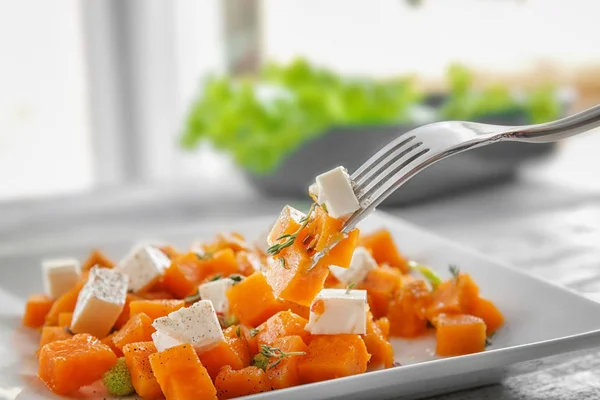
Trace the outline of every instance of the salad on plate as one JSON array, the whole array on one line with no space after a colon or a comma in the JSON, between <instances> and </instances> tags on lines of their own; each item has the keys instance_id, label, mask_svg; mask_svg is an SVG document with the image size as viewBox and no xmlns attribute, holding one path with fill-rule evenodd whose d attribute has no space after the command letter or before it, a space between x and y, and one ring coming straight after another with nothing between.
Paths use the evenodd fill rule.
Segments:
<instances>
[{"instance_id":1,"label":"salad on plate","mask_svg":"<svg viewBox=\"0 0 600 400\"><path fill-rule=\"evenodd\" d=\"M22 324L40 332L37 376L54 394L72 397L91 388L111 396L136 395L145 399L227 399L359 374L379 369L399 367L390 340L395 337L409 339L435 334L435 352L439 357L459 356L484 351L492 335L505 323L502 315L493 302L482 296L475 281L456 266L449 266L450 279L444 280L426 266L408 260L401 254L389 230L341 233L345 219L360 208L346 169L339 167L318 176L308 191L314 202L306 213L286 205L266 237L255 244L236 233L218 233L212 242L195 242L185 252L163 244L139 244L116 264L97 249L81 265L77 259L48 259L42 263L45 292L28 297Z\"/></svg>"}]
</instances>

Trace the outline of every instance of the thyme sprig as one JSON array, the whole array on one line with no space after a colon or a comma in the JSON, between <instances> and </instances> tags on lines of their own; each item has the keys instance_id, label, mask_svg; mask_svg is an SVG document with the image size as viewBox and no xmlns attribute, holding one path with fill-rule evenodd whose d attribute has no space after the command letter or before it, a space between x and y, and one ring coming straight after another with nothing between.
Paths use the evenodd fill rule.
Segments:
<instances>
[{"instance_id":1,"label":"thyme sprig","mask_svg":"<svg viewBox=\"0 0 600 400\"><path fill-rule=\"evenodd\" d=\"M357 285L354 283L352 283L348 285L346 289L345 294L350 294L350 291Z\"/></svg>"},{"instance_id":2,"label":"thyme sprig","mask_svg":"<svg viewBox=\"0 0 600 400\"><path fill-rule=\"evenodd\" d=\"M453 278L457 283L459 278L460 273L460 269L458 266L454 265L449 265L449 270Z\"/></svg>"},{"instance_id":3,"label":"thyme sprig","mask_svg":"<svg viewBox=\"0 0 600 400\"><path fill-rule=\"evenodd\" d=\"M313 203L308 212L300 221L301 225L294 233L290 234L284 234L277 238L277 242L284 240L283 242L275 244L268 248L267 253L270 255L276 255L280 253L284 249L293 245L299 234L308 224L310 220L311 216L315 209L317 205L316 203Z\"/></svg>"},{"instance_id":4,"label":"thyme sprig","mask_svg":"<svg viewBox=\"0 0 600 400\"><path fill-rule=\"evenodd\" d=\"M270 364L266 368L267 370L273 368L279 364L282 360L288 357L294 356L305 355L307 352L284 352L279 348L266 345L262 345L259 354L260 354L269 359L273 358L277 358L277 360Z\"/></svg>"}]
</instances>

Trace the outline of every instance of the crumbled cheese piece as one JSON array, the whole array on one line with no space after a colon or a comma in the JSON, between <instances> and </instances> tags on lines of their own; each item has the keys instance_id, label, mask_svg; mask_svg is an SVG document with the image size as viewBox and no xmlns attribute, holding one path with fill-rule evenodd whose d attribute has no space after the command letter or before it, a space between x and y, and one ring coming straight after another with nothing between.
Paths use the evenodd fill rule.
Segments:
<instances>
[{"instance_id":1,"label":"crumbled cheese piece","mask_svg":"<svg viewBox=\"0 0 600 400\"><path fill-rule=\"evenodd\" d=\"M180 343L187 343L192 345L198 353L210 350L224 340L224 335L215 311L212 302L208 300L202 300L195 303L189 307L180 309L171 313L167 316L156 319L153 323L153 327L159 332L156 346L163 346L173 347L169 344Z\"/></svg>"},{"instance_id":2,"label":"crumbled cheese piece","mask_svg":"<svg viewBox=\"0 0 600 400\"><path fill-rule=\"evenodd\" d=\"M88 279L86 283L79 294L74 311L70 328L73 333L88 333L99 338L105 337L110 331L124 307L127 292L128 282L128 276L113 269L103 268L95 266L90 270Z\"/></svg>"},{"instance_id":3,"label":"crumbled cheese piece","mask_svg":"<svg viewBox=\"0 0 600 400\"><path fill-rule=\"evenodd\" d=\"M354 252L349 267L345 268L333 265L329 267L331 273L341 282L347 284L357 284L362 282L370 271L377 268L378 266L376 262L367 249L363 247L357 247Z\"/></svg>"},{"instance_id":4,"label":"crumbled cheese piece","mask_svg":"<svg viewBox=\"0 0 600 400\"><path fill-rule=\"evenodd\" d=\"M367 294L365 290L327 289L323 289L317 296L313 302L310 310L309 321L305 329L312 334L321 334L325 335L340 334L365 334L366 330Z\"/></svg>"},{"instance_id":5,"label":"crumbled cheese piece","mask_svg":"<svg viewBox=\"0 0 600 400\"><path fill-rule=\"evenodd\" d=\"M359 209L360 205L354 191L351 179L345 168L341 167L337 167L316 177L316 191L313 186L313 195L317 195L319 204L324 204L329 215L334 218L346 218Z\"/></svg>"},{"instance_id":6,"label":"crumbled cheese piece","mask_svg":"<svg viewBox=\"0 0 600 400\"><path fill-rule=\"evenodd\" d=\"M51 297L55 299L61 296L76 285L80 278L80 265L79 261L73 258L65 258L63 259L57 259L45 260L42 262L43 278L44 287L47 294Z\"/></svg>"},{"instance_id":7,"label":"crumbled cheese piece","mask_svg":"<svg viewBox=\"0 0 600 400\"><path fill-rule=\"evenodd\" d=\"M232 279L228 278L217 279L217 280L204 283L199 286L199 293L202 300L207 300L211 301L216 312L219 313L227 314L228 310L228 299L226 295L227 290L233 286L236 282Z\"/></svg>"},{"instance_id":8,"label":"crumbled cheese piece","mask_svg":"<svg viewBox=\"0 0 600 400\"><path fill-rule=\"evenodd\" d=\"M155 282L164 274L164 270L170 265L171 261L160 249L151 246L147 246L136 249L124 258L116 267L117 270L126 274L129 278L129 287L132 291L137 292L147 288Z\"/></svg>"}]
</instances>

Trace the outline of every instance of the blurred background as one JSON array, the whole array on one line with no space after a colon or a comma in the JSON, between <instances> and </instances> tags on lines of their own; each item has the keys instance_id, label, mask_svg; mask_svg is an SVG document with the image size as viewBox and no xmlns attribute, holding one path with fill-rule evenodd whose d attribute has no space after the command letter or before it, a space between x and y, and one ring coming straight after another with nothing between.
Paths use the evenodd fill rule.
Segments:
<instances>
[{"instance_id":1,"label":"blurred background","mask_svg":"<svg viewBox=\"0 0 600 400\"><path fill-rule=\"evenodd\" d=\"M486 120L510 125L550 120L600 102L600 61L595 20L600 4L592 0L572 0L566 8L561 0L463 0L297 1L287 0L125 1L60 1L0 1L0 182L0 201L53 197L132 185L181 181L202 182L204 192L230 181L232 196L254 190L267 195L302 196L307 181L322 169L342 163L350 168L360 164L376 148L403 131L425 122L442 119ZM495 150L481 156L495 160L486 167L468 157L422 179L404 200L430 198L446 190L430 190L442 173L467 185L509 176L521 162L554 155L554 162L546 165L548 173L564 170L559 153L576 151L567 180L582 179L595 169L585 162L598 162L589 143L579 138L560 146L540 149L525 145Z\"/></svg>"}]
</instances>

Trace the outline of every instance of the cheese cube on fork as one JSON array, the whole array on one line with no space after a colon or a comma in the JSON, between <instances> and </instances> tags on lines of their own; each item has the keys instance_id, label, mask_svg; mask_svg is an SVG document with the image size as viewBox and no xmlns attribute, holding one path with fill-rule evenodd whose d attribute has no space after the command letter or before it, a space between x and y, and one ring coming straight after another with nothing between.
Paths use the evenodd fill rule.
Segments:
<instances>
[{"instance_id":1,"label":"cheese cube on fork","mask_svg":"<svg viewBox=\"0 0 600 400\"><path fill-rule=\"evenodd\" d=\"M316 183L310 186L309 191L310 195L320 204L324 204L327 212L332 218L347 218L360 208L358 200L355 194L352 181L346 169L340 166L317 176Z\"/></svg>"}]
</instances>

